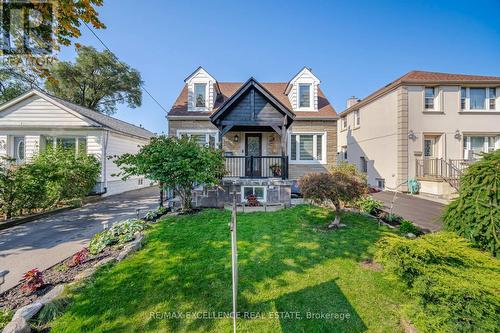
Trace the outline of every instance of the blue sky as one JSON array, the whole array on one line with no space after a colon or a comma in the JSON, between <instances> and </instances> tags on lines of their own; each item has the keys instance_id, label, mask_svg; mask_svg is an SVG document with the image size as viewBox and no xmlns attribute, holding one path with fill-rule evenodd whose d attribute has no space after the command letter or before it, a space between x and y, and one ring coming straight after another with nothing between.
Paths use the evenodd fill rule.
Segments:
<instances>
[{"instance_id":1,"label":"blue sky","mask_svg":"<svg viewBox=\"0 0 500 333\"><path fill-rule=\"evenodd\" d=\"M412 69L457 73L500 76L500 0L484 1L290 1L169 1L105 0L104 6L98 10L108 29L95 31L119 58L140 71L147 88L168 111L183 85L184 78L201 65L219 81L245 81L251 76L262 82L287 81L303 66L311 67L321 81L321 87L338 112L344 109L346 99L351 96L363 97ZM159 133L166 131L165 112L144 93L141 108L131 109L123 104L115 116ZM82 26L81 44L104 49L95 38ZM73 47L62 51L61 58L65 60L73 59L75 55Z\"/></svg>"}]
</instances>

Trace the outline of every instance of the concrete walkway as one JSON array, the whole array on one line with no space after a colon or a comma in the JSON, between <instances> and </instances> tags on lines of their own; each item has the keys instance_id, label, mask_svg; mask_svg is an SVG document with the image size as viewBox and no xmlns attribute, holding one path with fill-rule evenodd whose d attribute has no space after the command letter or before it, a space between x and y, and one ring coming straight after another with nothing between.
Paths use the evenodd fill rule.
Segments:
<instances>
[{"instance_id":1,"label":"concrete walkway","mask_svg":"<svg viewBox=\"0 0 500 333\"><path fill-rule=\"evenodd\" d=\"M103 229L103 223L109 224L136 216L136 209L140 209L140 215L144 215L146 211L157 206L159 193L157 188L153 187L124 193L106 198L101 201L84 205L83 207L59 213L31 222L0 231L0 271L9 270L10 272L6 277L5 283L0 287L2 292L18 284L22 274L30 269L35 268L42 270L52 266L60 261L76 252L86 245L92 236Z\"/></svg>"},{"instance_id":2,"label":"concrete walkway","mask_svg":"<svg viewBox=\"0 0 500 333\"><path fill-rule=\"evenodd\" d=\"M422 228L431 230L432 231L437 231L442 229L442 224L441 217L445 205L434 201L424 199L401 193L397 193L396 199L393 206L393 212L411 221L416 225ZM382 201L387 209L390 208L394 196L394 192L385 191L372 194L375 199Z\"/></svg>"}]
</instances>

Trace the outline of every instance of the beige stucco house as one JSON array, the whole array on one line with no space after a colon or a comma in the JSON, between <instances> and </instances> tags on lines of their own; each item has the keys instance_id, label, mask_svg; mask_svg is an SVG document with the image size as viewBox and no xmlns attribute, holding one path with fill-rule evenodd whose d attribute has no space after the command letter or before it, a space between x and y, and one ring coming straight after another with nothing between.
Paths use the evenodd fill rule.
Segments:
<instances>
[{"instance_id":1,"label":"beige stucco house","mask_svg":"<svg viewBox=\"0 0 500 333\"><path fill-rule=\"evenodd\" d=\"M32 90L0 106L0 156L6 156L15 159L18 164L28 161L40 151L49 145L61 145L79 152L83 150L87 153L95 156L101 161L101 173L93 192L105 196L149 186L150 182L141 177L132 177L125 181L116 175L120 170L108 157L137 151L141 145L145 145L154 134L145 129L83 107L37 90Z\"/></svg>"},{"instance_id":2,"label":"beige stucco house","mask_svg":"<svg viewBox=\"0 0 500 333\"><path fill-rule=\"evenodd\" d=\"M245 82L222 82L217 80L205 70L200 67L185 79L185 84L167 117L170 136L185 136L195 137L201 144L220 146L225 152L227 174L223 179L226 196L235 189L241 194L242 202L250 194L255 194L261 202L289 202L291 187L294 181L307 172L321 172L327 170L336 161L337 119L336 112L320 89L320 81L309 68L303 68L287 82L262 83L251 77Z\"/></svg>"},{"instance_id":3,"label":"beige stucco house","mask_svg":"<svg viewBox=\"0 0 500 333\"><path fill-rule=\"evenodd\" d=\"M337 149L339 153L339 160L345 160L358 166L360 170L366 171L370 185L381 188L406 190L405 181L410 178L417 178L421 185L421 192L439 196L446 196L454 192L459 187L458 178L462 170L482 152L500 149L500 77L437 73L431 72L413 71L406 74L361 100L354 98L348 100L347 109L340 113Z\"/></svg>"}]
</instances>

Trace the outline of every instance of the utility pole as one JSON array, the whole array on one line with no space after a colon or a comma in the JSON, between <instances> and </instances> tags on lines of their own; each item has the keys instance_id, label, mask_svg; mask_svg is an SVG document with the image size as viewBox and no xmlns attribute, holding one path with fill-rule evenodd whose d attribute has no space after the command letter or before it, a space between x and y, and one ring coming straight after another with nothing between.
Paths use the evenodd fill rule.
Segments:
<instances>
[{"instance_id":1,"label":"utility pole","mask_svg":"<svg viewBox=\"0 0 500 333\"><path fill-rule=\"evenodd\" d=\"M231 236L232 268L232 293L233 309L232 313L233 321L233 333L236 333L237 306L237 300L238 278L237 255L237 207L236 202L237 192L233 190L233 203L231 220L230 225Z\"/></svg>"}]
</instances>

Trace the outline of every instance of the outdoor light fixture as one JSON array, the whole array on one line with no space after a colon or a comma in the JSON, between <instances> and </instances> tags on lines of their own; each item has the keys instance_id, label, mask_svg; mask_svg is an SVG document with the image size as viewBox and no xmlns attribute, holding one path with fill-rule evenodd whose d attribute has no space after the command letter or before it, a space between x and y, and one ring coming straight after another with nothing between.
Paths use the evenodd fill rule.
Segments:
<instances>
[{"instance_id":1,"label":"outdoor light fixture","mask_svg":"<svg viewBox=\"0 0 500 333\"><path fill-rule=\"evenodd\" d=\"M460 131L457 129L455 132L454 138L458 140L460 140L461 136Z\"/></svg>"},{"instance_id":2,"label":"outdoor light fixture","mask_svg":"<svg viewBox=\"0 0 500 333\"><path fill-rule=\"evenodd\" d=\"M414 130L410 130L408 134L408 138L412 140L415 140L417 138L414 132L412 131Z\"/></svg>"},{"instance_id":3,"label":"outdoor light fixture","mask_svg":"<svg viewBox=\"0 0 500 333\"><path fill-rule=\"evenodd\" d=\"M239 136L236 134L234 137L234 142L239 142Z\"/></svg>"},{"instance_id":4,"label":"outdoor light fixture","mask_svg":"<svg viewBox=\"0 0 500 333\"><path fill-rule=\"evenodd\" d=\"M271 135L269 139L270 144L271 143L274 143L275 139L274 135Z\"/></svg>"}]
</instances>

